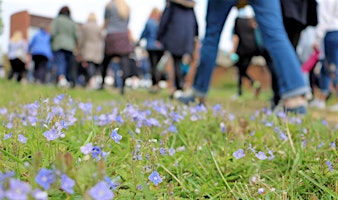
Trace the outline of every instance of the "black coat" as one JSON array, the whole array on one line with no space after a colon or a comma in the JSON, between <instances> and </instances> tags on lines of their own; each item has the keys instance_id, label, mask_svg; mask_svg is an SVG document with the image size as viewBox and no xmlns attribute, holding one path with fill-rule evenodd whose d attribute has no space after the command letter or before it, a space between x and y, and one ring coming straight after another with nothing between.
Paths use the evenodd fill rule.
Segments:
<instances>
[{"instance_id":1,"label":"black coat","mask_svg":"<svg viewBox=\"0 0 338 200\"><path fill-rule=\"evenodd\" d=\"M168 51L172 54L178 56L183 55L187 53L192 55L194 47L194 40L195 36L198 36L198 27L196 17L194 11L192 7L186 7L180 4L169 1L163 12L159 26L158 35L158 40L163 44L164 50Z\"/></svg>"},{"instance_id":2,"label":"black coat","mask_svg":"<svg viewBox=\"0 0 338 200\"><path fill-rule=\"evenodd\" d=\"M305 28L307 26L316 26L318 22L317 13L317 4L316 0L281 0L281 5L284 19L285 18L287 18L292 19L297 22Z\"/></svg>"}]
</instances>

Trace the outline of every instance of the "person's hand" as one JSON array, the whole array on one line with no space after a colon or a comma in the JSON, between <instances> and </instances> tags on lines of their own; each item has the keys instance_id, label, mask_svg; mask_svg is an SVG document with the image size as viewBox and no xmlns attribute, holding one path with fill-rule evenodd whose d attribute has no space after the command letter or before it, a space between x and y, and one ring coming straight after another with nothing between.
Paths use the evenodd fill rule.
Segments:
<instances>
[{"instance_id":1,"label":"person's hand","mask_svg":"<svg viewBox=\"0 0 338 200\"><path fill-rule=\"evenodd\" d=\"M319 45L316 41L313 45L313 49L316 51L319 51L320 49Z\"/></svg>"}]
</instances>

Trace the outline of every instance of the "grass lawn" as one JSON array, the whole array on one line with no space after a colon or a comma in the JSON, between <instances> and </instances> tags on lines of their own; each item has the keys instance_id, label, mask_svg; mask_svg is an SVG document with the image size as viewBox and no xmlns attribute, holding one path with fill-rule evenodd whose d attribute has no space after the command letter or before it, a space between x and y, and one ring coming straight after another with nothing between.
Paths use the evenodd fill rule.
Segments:
<instances>
[{"instance_id":1,"label":"grass lawn","mask_svg":"<svg viewBox=\"0 0 338 200\"><path fill-rule=\"evenodd\" d=\"M197 105L185 106L175 101L169 101L167 91L151 96L145 89L135 90L128 89L125 96L120 96L117 90L107 89L103 91L92 91L79 88L64 90L53 86L23 85L0 79L0 199L113 199L182 199L338 199L338 171L337 134L338 130L336 114L311 110L306 117L287 116L282 113L273 114L263 107L269 107L268 100L271 95L269 91L263 91L258 99L254 99L251 91L247 88L243 97L237 101L231 101L229 97L235 93L234 79L230 76L215 85L209 95L207 106L203 107Z\"/></svg>"}]
</instances>

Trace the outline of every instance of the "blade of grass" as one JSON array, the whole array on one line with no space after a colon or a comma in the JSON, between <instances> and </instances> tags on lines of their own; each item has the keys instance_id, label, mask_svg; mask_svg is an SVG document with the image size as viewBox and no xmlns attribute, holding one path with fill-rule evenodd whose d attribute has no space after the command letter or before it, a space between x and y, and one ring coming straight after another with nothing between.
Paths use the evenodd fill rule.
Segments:
<instances>
[{"instance_id":1,"label":"blade of grass","mask_svg":"<svg viewBox=\"0 0 338 200\"><path fill-rule=\"evenodd\" d=\"M299 171L299 174L309 181L313 184L315 185L324 191L329 194L333 197L337 197L337 193L336 193L328 188L320 184L309 176L304 173L303 171Z\"/></svg>"}]
</instances>

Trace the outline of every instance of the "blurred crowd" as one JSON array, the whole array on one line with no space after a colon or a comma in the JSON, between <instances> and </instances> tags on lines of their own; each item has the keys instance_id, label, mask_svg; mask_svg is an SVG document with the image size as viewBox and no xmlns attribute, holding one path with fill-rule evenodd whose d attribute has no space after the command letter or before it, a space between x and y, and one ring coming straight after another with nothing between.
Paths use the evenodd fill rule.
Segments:
<instances>
[{"instance_id":1,"label":"blurred crowd","mask_svg":"<svg viewBox=\"0 0 338 200\"><path fill-rule=\"evenodd\" d=\"M237 7L238 12L233 31L233 49L228 53L238 71L238 92L231 98L235 100L242 95L242 79L248 79L256 97L260 94L261 83L246 73L253 57L262 55L271 74L271 87L273 94L270 107L274 109L281 104L288 110L298 113L305 113L308 104L319 109L324 109L330 96L336 96L338 89L338 75L336 67L338 63L338 0L277 0L269 1L257 0L250 4L245 0L217 1L209 0L207 9L205 38L200 42L197 22L194 10L196 2L192 0L166 0L166 7L162 10L156 8L152 10L139 38L135 39L128 27L130 12L130 8L125 0L110 0L104 9L104 26L98 25L95 13L89 13L87 22L79 26L72 19L70 9L66 6L61 8L51 24L41 24L40 30L27 42L19 30L11 36L8 51L11 69L7 76L18 81L29 80L36 83L47 84L54 84L60 87L73 87L77 85L98 90L104 89L110 82L124 94L128 79L135 87L139 85L149 88L149 93L156 93L162 88L160 81L169 81L169 98L177 98L184 103L198 101L204 105L215 63L220 35L231 7ZM314 97L313 87L318 87L320 92ZM329 108L333 111L338 111L338 103Z\"/></svg>"}]
</instances>

